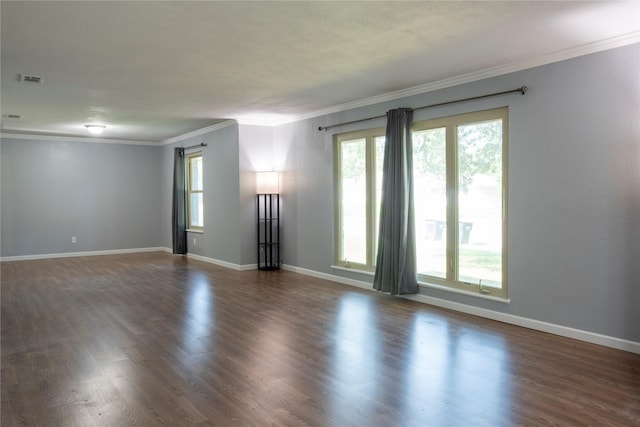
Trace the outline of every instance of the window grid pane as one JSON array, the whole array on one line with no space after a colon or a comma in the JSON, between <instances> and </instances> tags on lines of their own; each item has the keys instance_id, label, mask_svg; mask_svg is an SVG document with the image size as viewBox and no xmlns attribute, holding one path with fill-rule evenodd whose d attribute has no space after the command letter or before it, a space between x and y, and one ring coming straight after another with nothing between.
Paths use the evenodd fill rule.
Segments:
<instances>
[{"instance_id":1,"label":"window grid pane","mask_svg":"<svg viewBox=\"0 0 640 427\"><path fill-rule=\"evenodd\" d=\"M457 250L459 254L458 277L460 281L483 285L501 289L502 275L502 147L502 120L495 121L462 125L457 127L458 195L458 231Z\"/></svg>"},{"instance_id":2,"label":"window grid pane","mask_svg":"<svg viewBox=\"0 0 640 427\"><path fill-rule=\"evenodd\" d=\"M447 226L446 145L446 128L436 128L413 133L414 171L414 191L417 269L417 273L446 279L447 269Z\"/></svg>"},{"instance_id":3,"label":"window grid pane","mask_svg":"<svg viewBox=\"0 0 640 427\"><path fill-rule=\"evenodd\" d=\"M343 141L340 145L340 163L341 216L340 220L341 226L340 235L341 249L341 258L346 261L366 264L367 258L367 250L366 246L367 238L367 208L366 185L366 140L362 138L349 141Z\"/></svg>"},{"instance_id":4,"label":"window grid pane","mask_svg":"<svg viewBox=\"0 0 640 427\"><path fill-rule=\"evenodd\" d=\"M190 159L191 167L190 166L191 178L191 191L203 191L202 161L202 157L196 157Z\"/></svg>"},{"instance_id":5,"label":"window grid pane","mask_svg":"<svg viewBox=\"0 0 640 427\"><path fill-rule=\"evenodd\" d=\"M379 136L375 138L375 205L373 241L373 251L372 253L373 259L372 263L375 264L375 259L377 256L379 230L380 212L382 196L382 185L383 169L385 145L386 136Z\"/></svg>"},{"instance_id":6,"label":"window grid pane","mask_svg":"<svg viewBox=\"0 0 640 427\"><path fill-rule=\"evenodd\" d=\"M190 196L190 210L189 208L190 216L190 225L193 227L203 227L203 194L200 192L196 193L192 193Z\"/></svg>"},{"instance_id":7,"label":"window grid pane","mask_svg":"<svg viewBox=\"0 0 640 427\"><path fill-rule=\"evenodd\" d=\"M188 201L188 228L198 229L202 229L204 226L203 179L203 162L202 153L188 155L187 195Z\"/></svg>"}]
</instances>

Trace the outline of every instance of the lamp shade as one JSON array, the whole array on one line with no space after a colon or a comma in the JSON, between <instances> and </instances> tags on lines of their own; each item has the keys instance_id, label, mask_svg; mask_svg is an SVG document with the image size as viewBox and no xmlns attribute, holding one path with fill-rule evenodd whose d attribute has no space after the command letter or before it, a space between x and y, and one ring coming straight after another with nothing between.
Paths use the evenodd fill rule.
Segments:
<instances>
[{"instance_id":1,"label":"lamp shade","mask_svg":"<svg viewBox=\"0 0 640 427\"><path fill-rule=\"evenodd\" d=\"M106 127L107 126L96 124L87 124L85 126L90 133L93 134L97 135L102 133Z\"/></svg>"},{"instance_id":2,"label":"lamp shade","mask_svg":"<svg viewBox=\"0 0 640 427\"><path fill-rule=\"evenodd\" d=\"M256 190L257 194L279 194L279 173L275 171L268 171L264 172L256 172Z\"/></svg>"}]
</instances>

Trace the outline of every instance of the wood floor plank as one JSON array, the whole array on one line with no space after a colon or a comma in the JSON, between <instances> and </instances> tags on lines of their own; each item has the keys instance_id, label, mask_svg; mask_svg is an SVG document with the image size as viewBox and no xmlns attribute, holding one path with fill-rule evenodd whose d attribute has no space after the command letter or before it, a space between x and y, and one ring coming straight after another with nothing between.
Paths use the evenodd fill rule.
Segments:
<instances>
[{"instance_id":1,"label":"wood floor plank","mask_svg":"<svg viewBox=\"0 0 640 427\"><path fill-rule=\"evenodd\" d=\"M1 426L264 426L474 426L559 425L640 426L640 355L564 338L383 295L285 271L236 271L164 253L150 253L1 263Z\"/></svg>"}]
</instances>

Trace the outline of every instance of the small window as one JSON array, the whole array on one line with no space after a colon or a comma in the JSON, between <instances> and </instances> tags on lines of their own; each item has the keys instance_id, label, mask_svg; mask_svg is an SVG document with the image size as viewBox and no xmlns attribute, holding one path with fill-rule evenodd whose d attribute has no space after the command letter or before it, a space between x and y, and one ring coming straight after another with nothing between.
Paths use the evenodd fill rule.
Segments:
<instances>
[{"instance_id":1,"label":"small window","mask_svg":"<svg viewBox=\"0 0 640 427\"><path fill-rule=\"evenodd\" d=\"M187 160L188 166L187 170L188 176L188 201L187 205L188 209L188 228L192 230L198 230L200 231L204 229L203 202L203 161L202 152L187 155Z\"/></svg>"}]
</instances>

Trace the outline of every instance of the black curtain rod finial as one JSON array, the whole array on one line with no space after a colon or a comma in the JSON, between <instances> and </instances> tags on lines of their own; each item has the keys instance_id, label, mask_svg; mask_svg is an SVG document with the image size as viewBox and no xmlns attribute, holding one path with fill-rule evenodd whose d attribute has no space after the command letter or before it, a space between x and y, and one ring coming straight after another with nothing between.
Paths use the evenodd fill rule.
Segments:
<instances>
[{"instance_id":1,"label":"black curtain rod finial","mask_svg":"<svg viewBox=\"0 0 640 427\"><path fill-rule=\"evenodd\" d=\"M206 147L209 145L206 143L201 143L199 144L194 145L187 147L182 147L183 150L187 150L196 148L201 147Z\"/></svg>"},{"instance_id":2,"label":"black curtain rod finial","mask_svg":"<svg viewBox=\"0 0 640 427\"><path fill-rule=\"evenodd\" d=\"M528 88L527 86L521 86L523 87L519 88L520 93L523 95L527 92Z\"/></svg>"}]
</instances>

